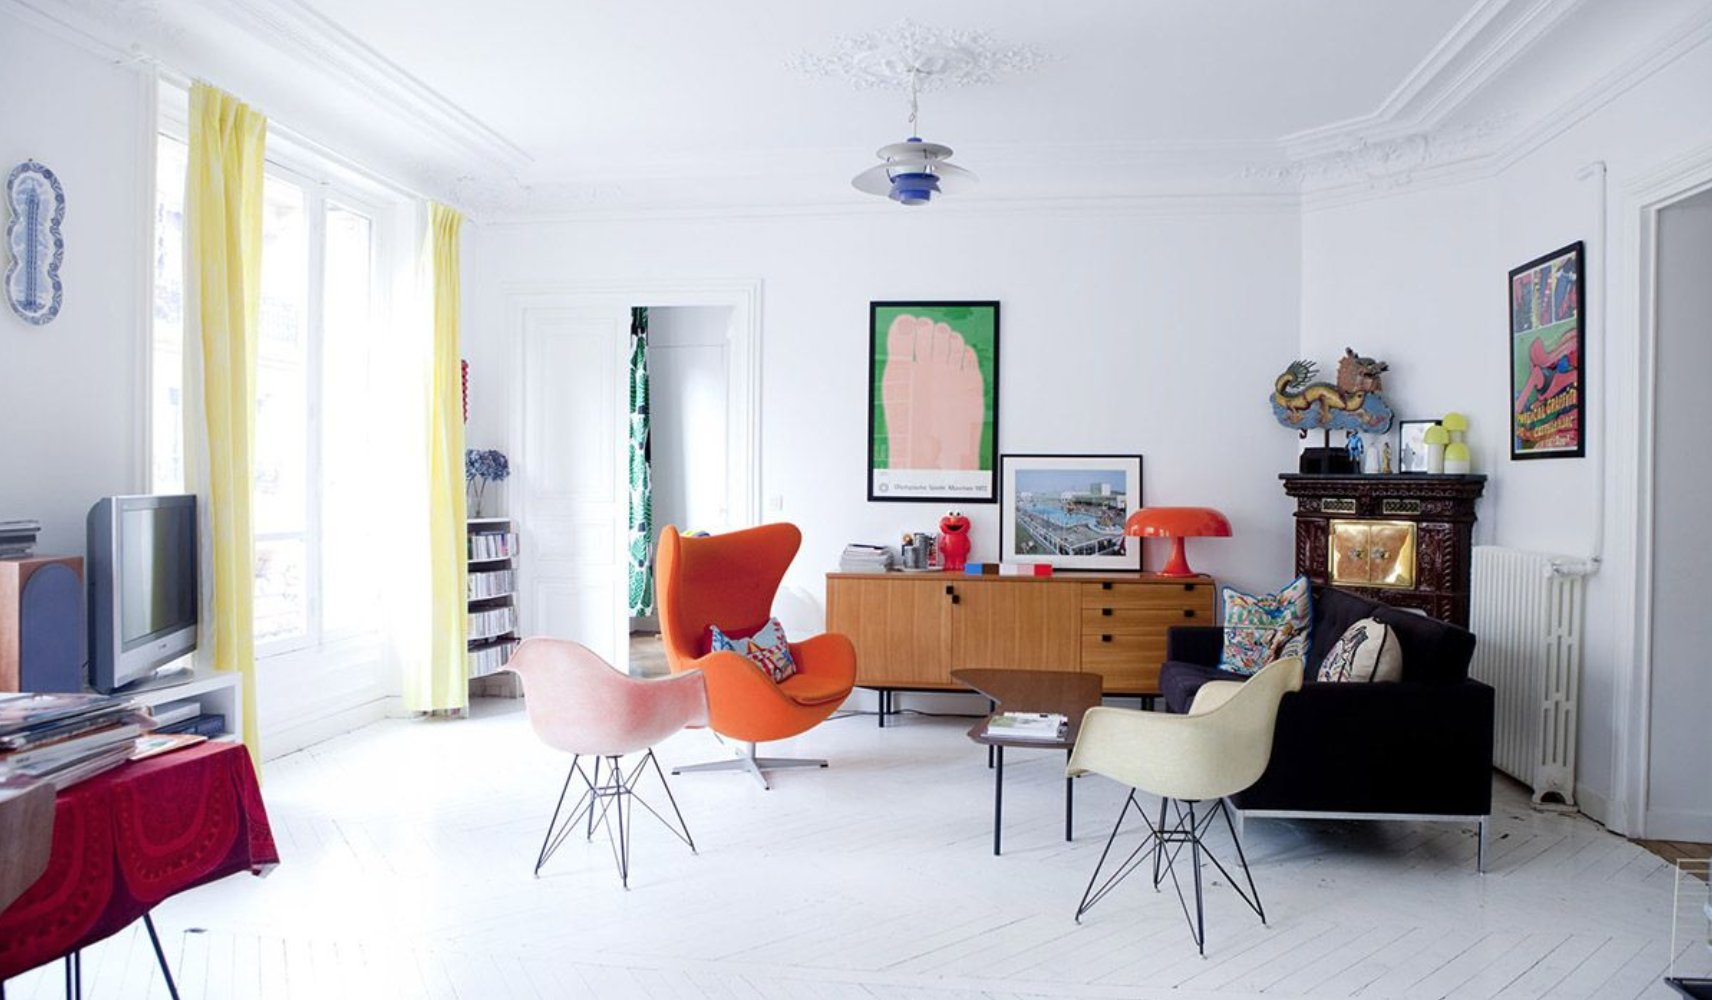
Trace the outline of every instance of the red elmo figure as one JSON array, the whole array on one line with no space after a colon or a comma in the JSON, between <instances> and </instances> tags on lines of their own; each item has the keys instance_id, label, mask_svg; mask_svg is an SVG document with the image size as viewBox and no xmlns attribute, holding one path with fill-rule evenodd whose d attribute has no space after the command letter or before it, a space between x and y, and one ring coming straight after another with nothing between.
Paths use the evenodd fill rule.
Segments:
<instances>
[{"instance_id":1,"label":"red elmo figure","mask_svg":"<svg viewBox=\"0 0 1712 1000\"><path fill-rule=\"evenodd\" d=\"M950 572L962 572L965 568L971 548L970 532L971 526L969 519L960 513L953 511L942 518L939 525L941 533L939 545L944 570Z\"/></svg>"}]
</instances>

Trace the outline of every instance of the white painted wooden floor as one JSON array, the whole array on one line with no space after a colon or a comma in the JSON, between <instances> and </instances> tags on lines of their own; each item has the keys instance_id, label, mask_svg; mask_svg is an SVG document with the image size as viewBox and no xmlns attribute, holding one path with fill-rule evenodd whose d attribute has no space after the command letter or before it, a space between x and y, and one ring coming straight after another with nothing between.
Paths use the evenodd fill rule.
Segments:
<instances>
[{"instance_id":1,"label":"white painted wooden floor","mask_svg":"<svg viewBox=\"0 0 1712 1000\"><path fill-rule=\"evenodd\" d=\"M1223 884L1209 887L1209 955L1197 956L1175 899L1132 878L1077 925L1071 918L1123 793L1097 777L1078 782L1078 841L1062 841L1062 754L1010 754L1005 857L990 855L991 777L962 720L909 718L882 732L869 716L840 719L768 752L831 757L831 770L780 773L767 793L742 774L685 775L674 784L701 852L697 857L650 820L636 829L631 890L620 889L606 842L566 844L537 881L530 867L567 762L536 744L517 702L482 701L469 721L387 721L268 765L264 787L284 863L269 879L239 877L177 897L156 912L184 997L876 998L1151 997L1664 997L1673 875L1666 863L1583 819L1531 812L1519 791L1502 784L1488 876L1473 873L1473 832L1441 825L1251 822L1250 853L1272 926L1262 927ZM84 953L86 997L165 996L140 926ZM684 733L659 750L667 768L724 754L707 732ZM9 982L12 1000L62 996L57 967ZM1704 970L1709 952L1701 941L1683 955Z\"/></svg>"}]
</instances>

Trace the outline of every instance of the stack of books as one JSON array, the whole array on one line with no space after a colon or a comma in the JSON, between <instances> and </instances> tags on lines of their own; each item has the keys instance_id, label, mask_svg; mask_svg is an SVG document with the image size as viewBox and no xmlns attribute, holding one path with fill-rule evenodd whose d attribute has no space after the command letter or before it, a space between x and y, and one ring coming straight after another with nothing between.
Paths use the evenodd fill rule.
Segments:
<instances>
[{"instance_id":1,"label":"stack of books","mask_svg":"<svg viewBox=\"0 0 1712 1000\"><path fill-rule=\"evenodd\" d=\"M0 792L46 781L60 791L121 764L134 753L137 738L154 727L149 715L127 699L102 694L0 694Z\"/></svg>"},{"instance_id":2,"label":"stack of books","mask_svg":"<svg viewBox=\"0 0 1712 1000\"><path fill-rule=\"evenodd\" d=\"M893 564L893 557L889 546L853 543L846 546L841 557L840 571L848 573L881 573L889 571Z\"/></svg>"},{"instance_id":3,"label":"stack of books","mask_svg":"<svg viewBox=\"0 0 1712 1000\"><path fill-rule=\"evenodd\" d=\"M1067 727L1067 718L1064 714L1050 713L1005 712L994 716L989 720L985 733L987 737L1050 742L1061 739Z\"/></svg>"},{"instance_id":4,"label":"stack of books","mask_svg":"<svg viewBox=\"0 0 1712 1000\"><path fill-rule=\"evenodd\" d=\"M41 524L36 520L12 519L14 520L0 520L0 558L21 558L30 556L33 552Z\"/></svg>"}]
</instances>

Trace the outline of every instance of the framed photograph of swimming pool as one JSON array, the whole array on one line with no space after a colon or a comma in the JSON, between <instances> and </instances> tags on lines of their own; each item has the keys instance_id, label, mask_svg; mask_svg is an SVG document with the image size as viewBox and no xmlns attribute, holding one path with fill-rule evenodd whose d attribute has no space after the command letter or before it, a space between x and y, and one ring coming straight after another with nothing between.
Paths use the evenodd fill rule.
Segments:
<instances>
[{"instance_id":1,"label":"framed photograph of swimming pool","mask_svg":"<svg viewBox=\"0 0 1712 1000\"><path fill-rule=\"evenodd\" d=\"M1587 305L1583 280L1584 244L1578 241L1509 271L1512 459L1585 457L1586 370L1581 320Z\"/></svg>"},{"instance_id":2,"label":"framed photograph of swimming pool","mask_svg":"<svg viewBox=\"0 0 1712 1000\"><path fill-rule=\"evenodd\" d=\"M868 494L869 501L916 501L991 504L997 500L999 305L997 301L878 301L870 303Z\"/></svg>"},{"instance_id":3,"label":"framed photograph of swimming pool","mask_svg":"<svg viewBox=\"0 0 1712 1000\"><path fill-rule=\"evenodd\" d=\"M1000 515L1000 559L1005 562L1049 564L1059 570L1139 571L1141 567L1141 539L1124 536L1125 521L1142 506L1142 457L1138 455L1002 455L1000 461L1001 506Z\"/></svg>"}]
</instances>

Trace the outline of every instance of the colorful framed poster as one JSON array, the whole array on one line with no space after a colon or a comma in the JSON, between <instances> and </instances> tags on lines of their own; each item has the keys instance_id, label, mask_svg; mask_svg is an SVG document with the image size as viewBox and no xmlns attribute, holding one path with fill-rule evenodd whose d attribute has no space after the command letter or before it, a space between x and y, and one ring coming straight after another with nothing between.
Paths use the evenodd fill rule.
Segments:
<instances>
[{"instance_id":1,"label":"colorful framed poster","mask_svg":"<svg viewBox=\"0 0 1712 1000\"><path fill-rule=\"evenodd\" d=\"M1001 457L1000 553L1002 562L1049 563L1058 570L1140 571L1142 540L1124 535L1125 523L1142 505L1142 457L1137 455L1005 455Z\"/></svg>"},{"instance_id":2,"label":"colorful framed poster","mask_svg":"<svg viewBox=\"0 0 1712 1000\"><path fill-rule=\"evenodd\" d=\"M1586 446L1586 376L1581 319L1587 306L1583 280L1584 244L1579 241L1508 272L1511 308L1510 353L1512 384L1511 459L1584 457Z\"/></svg>"},{"instance_id":3,"label":"colorful framed poster","mask_svg":"<svg viewBox=\"0 0 1712 1000\"><path fill-rule=\"evenodd\" d=\"M868 499L872 501L917 501L991 503L997 500L999 302L993 301L870 302Z\"/></svg>"}]
</instances>

